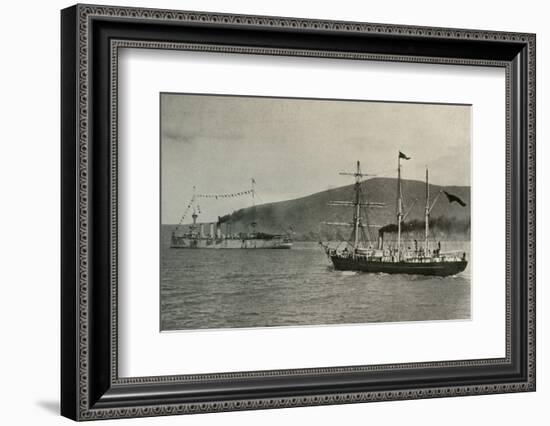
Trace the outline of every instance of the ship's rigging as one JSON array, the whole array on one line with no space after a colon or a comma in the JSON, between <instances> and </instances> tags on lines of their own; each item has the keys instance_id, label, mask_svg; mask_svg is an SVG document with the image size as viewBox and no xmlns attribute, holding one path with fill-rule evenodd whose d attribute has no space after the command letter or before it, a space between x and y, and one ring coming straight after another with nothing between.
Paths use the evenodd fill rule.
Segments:
<instances>
[{"instance_id":1,"label":"ship's rigging","mask_svg":"<svg viewBox=\"0 0 550 426\"><path fill-rule=\"evenodd\" d=\"M386 205L382 203L370 202L364 202L365 197L364 190L361 184L364 177L371 176L375 176L370 174L362 173L360 162L357 161L355 172L340 172L339 175L352 176L355 178L354 190L355 196L353 201L329 201L328 206L335 206L354 207L354 212L353 221L348 223L346 222L322 222L326 225L341 226L348 226L353 227L349 241L354 247L359 247L373 241L372 228L381 226L369 222L368 208L380 208Z\"/></svg>"}]
</instances>

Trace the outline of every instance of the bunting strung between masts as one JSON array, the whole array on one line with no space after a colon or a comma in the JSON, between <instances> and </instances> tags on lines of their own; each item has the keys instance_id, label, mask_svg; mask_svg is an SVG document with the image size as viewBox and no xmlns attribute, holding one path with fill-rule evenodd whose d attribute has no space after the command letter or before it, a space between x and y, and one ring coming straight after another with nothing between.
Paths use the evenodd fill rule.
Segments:
<instances>
[{"instance_id":1,"label":"bunting strung between masts","mask_svg":"<svg viewBox=\"0 0 550 426\"><path fill-rule=\"evenodd\" d=\"M253 188L248 190L234 193L216 194L196 194L195 197L198 198L212 198L216 199L223 198L233 198L242 196L255 193L254 192Z\"/></svg>"}]
</instances>

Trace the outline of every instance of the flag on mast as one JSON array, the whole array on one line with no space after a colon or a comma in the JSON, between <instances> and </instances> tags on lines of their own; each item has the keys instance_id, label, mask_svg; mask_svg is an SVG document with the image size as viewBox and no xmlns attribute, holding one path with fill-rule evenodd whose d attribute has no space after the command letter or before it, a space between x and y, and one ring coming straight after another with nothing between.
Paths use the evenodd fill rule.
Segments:
<instances>
[{"instance_id":1,"label":"flag on mast","mask_svg":"<svg viewBox=\"0 0 550 426\"><path fill-rule=\"evenodd\" d=\"M402 159L406 160L410 160L410 157L409 157L400 151L399 152L399 158Z\"/></svg>"},{"instance_id":2,"label":"flag on mast","mask_svg":"<svg viewBox=\"0 0 550 426\"><path fill-rule=\"evenodd\" d=\"M456 202L462 206L463 207L467 206L466 205L466 203L457 196L456 196L445 191L443 191L447 197L449 202L452 203L452 202Z\"/></svg>"}]
</instances>

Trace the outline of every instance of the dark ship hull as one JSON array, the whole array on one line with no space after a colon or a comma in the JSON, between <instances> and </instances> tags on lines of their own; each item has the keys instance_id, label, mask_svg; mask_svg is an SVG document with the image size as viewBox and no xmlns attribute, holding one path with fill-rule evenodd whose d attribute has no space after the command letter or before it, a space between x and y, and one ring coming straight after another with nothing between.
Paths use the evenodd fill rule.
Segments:
<instances>
[{"instance_id":1,"label":"dark ship hull","mask_svg":"<svg viewBox=\"0 0 550 426\"><path fill-rule=\"evenodd\" d=\"M350 256L347 257L336 254L329 256L336 270L347 271L358 271L370 273L409 274L437 276L450 276L455 275L465 270L468 262L466 260L448 261L441 261L433 260L426 262L409 262L405 261L387 262L376 260Z\"/></svg>"}]
</instances>

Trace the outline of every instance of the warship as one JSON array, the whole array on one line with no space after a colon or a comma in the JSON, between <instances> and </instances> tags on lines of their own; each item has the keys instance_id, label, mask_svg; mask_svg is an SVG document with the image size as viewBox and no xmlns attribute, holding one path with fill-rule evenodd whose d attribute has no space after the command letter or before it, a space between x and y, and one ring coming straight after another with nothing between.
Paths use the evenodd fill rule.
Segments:
<instances>
[{"instance_id":1,"label":"warship","mask_svg":"<svg viewBox=\"0 0 550 426\"><path fill-rule=\"evenodd\" d=\"M251 194L253 207L257 193L254 186L256 181L252 178L252 185L251 189L239 192L226 194L196 194L195 187L193 189L193 195L176 228L171 232L170 247L177 249L290 249L293 244L291 231L278 234L269 233L258 231L256 220L249 223L247 232L233 232L233 224L229 221L230 216L218 217L217 222L203 223L198 223L197 220L201 211L198 202L199 198L208 198L219 199L239 197ZM183 225L184 220L191 211L192 224Z\"/></svg>"},{"instance_id":2,"label":"warship","mask_svg":"<svg viewBox=\"0 0 550 426\"><path fill-rule=\"evenodd\" d=\"M384 203L368 202L361 184L364 177L371 176L361 172L360 162L357 160L356 171L351 173L345 172L339 174L355 177L354 194L354 199L349 201L330 201L329 206L345 206L353 209L353 217L351 222L322 222L327 225L342 226L350 226L352 230L349 240L343 241L336 247L332 247L327 243L319 242L336 270L347 271L357 271L371 273L408 274L443 276L455 275L465 270L468 264L465 251L454 251L442 252L440 241L434 247L430 247L429 238L429 221L430 213L438 200L441 194L445 194L450 203L455 202L463 206L467 205L458 197L441 190L434 199L430 202L428 178L428 171L426 167L425 199L424 218L425 216L424 244L419 245L416 239L413 248L404 246L402 239L402 226L406 217L410 212L413 206L405 213L403 205L401 173L401 160L410 160L408 156L399 151L398 157L397 182L396 221L397 241L392 247L385 247L383 233L379 231L378 240L374 245L368 231L369 227L382 228L381 226L369 223L368 216L368 208L385 208Z\"/></svg>"}]
</instances>

